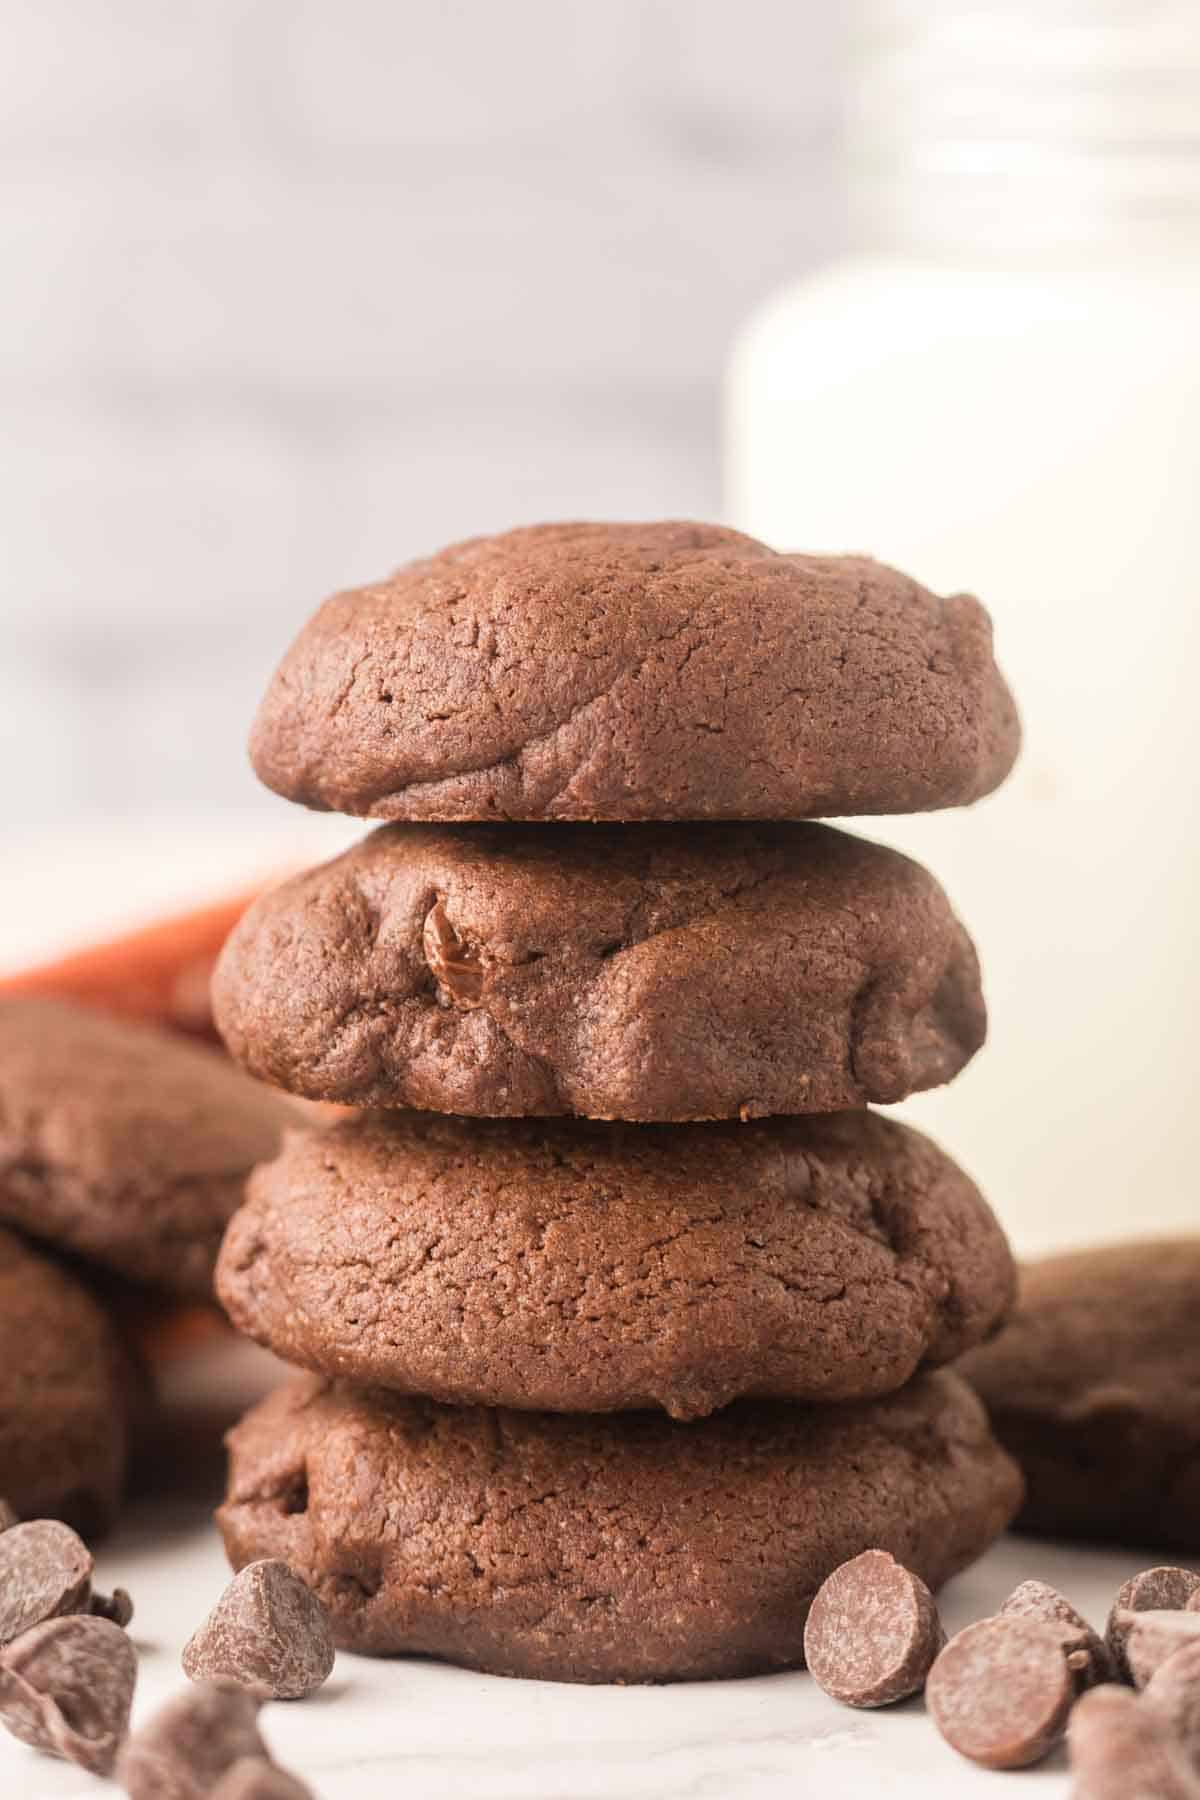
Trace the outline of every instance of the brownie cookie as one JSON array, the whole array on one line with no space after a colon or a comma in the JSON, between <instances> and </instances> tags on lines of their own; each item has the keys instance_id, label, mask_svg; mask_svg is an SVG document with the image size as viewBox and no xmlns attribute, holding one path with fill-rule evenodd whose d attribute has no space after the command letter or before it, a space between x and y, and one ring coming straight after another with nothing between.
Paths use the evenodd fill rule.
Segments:
<instances>
[{"instance_id":1,"label":"brownie cookie","mask_svg":"<svg viewBox=\"0 0 1200 1800\"><path fill-rule=\"evenodd\" d=\"M231 1490L218 1519L234 1567L268 1556L285 1560L327 1605L338 1645L360 1652L428 1654L493 1673L573 1681L641 1681L738 1676L801 1664L806 1615L818 1586L835 1567L869 1546L887 1550L933 1587L967 1564L1003 1529L1019 1501L1021 1477L990 1435L982 1406L956 1375L939 1371L880 1401L815 1409L742 1402L700 1424L682 1425L651 1412L609 1418L455 1408L303 1376L255 1408L231 1434Z\"/></svg>"},{"instance_id":2,"label":"brownie cookie","mask_svg":"<svg viewBox=\"0 0 1200 1800\"><path fill-rule=\"evenodd\" d=\"M151 1028L41 997L0 1001L0 1219L130 1278L198 1297L211 1292L212 1269L224 1226L240 1201L249 1168L277 1153L283 1126L298 1116L282 1099L249 1080L220 1054Z\"/></svg>"},{"instance_id":3,"label":"brownie cookie","mask_svg":"<svg viewBox=\"0 0 1200 1800\"><path fill-rule=\"evenodd\" d=\"M660 1121L833 1111L893 1100L952 1079L983 1042L986 1022L974 949L933 876L897 852L817 824L707 826L392 826L260 899L233 932L213 982L217 1020L233 1053L254 1073L299 1094L361 1105L412 1106L471 1115L557 1115Z\"/></svg>"},{"instance_id":4,"label":"brownie cookie","mask_svg":"<svg viewBox=\"0 0 1200 1800\"><path fill-rule=\"evenodd\" d=\"M865 558L784 555L726 528L685 522L546 524L461 543L401 569L385 581L328 599L302 631L272 680L254 727L250 755L267 786L308 806L383 819L466 820L772 819L918 811L970 802L997 786L1014 762L1020 733L1011 697L993 662L990 621L971 596L937 597L901 573Z\"/></svg>"},{"instance_id":5,"label":"brownie cookie","mask_svg":"<svg viewBox=\"0 0 1200 1800\"><path fill-rule=\"evenodd\" d=\"M1019 1523L1029 1531L1130 1544L1160 1544L1195 1554L1200 1547L1200 1239L1122 1244L1049 1258L1022 1269L1018 1307L1010 1323L993 1343L972 1353L962 1369L986 1401L997 1434L1026 1471L1029 1492Z\"/></svg>"},{"instance_id":6,"label":"brownie cookie","mask_svg":"<svg viewBox=\"0 0 1200 1800\"><path fill-rule=\"evenodd\" d=\"M926 1137L870 1113L860 1112L727 1125L626 1127L574 1121L472 1121L426 1114L368 1114L289 1138L280 1159L252 1176L248 1201L230 1225L218 1268L218 1292L236 1327L291 1362L350 1380L454 1402L591 1413L660 1406L679 1419L697 1418L742 1395L820 1402L871 1396L901 1387L919 1365L948 1361L989 1334L1008 1312L1015 1279L1004 1234L970 1180Z\"/></svg>"},{"instance_id":7,"label":"brownie cookie","mask_svg":"<svg viewBox=\"0 0 1200 1800\"><path fill-rule=\"evenodd\" d=\"M0 1479L7 1499L19 1517L60 1519L91 1536L111 1523L123 1484L130 1436L130 1391L141 1392L111 1322L89 1292L72 1276L14 1234L0 1227Z\"/></svg>"}]
</instances>

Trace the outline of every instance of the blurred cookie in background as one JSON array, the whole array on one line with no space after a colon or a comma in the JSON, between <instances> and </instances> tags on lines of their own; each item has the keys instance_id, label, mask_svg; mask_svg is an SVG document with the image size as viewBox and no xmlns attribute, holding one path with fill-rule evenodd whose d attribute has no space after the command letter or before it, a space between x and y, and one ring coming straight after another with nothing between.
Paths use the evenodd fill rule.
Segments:
<instances>
[{"instance_id":1,"label":"blurred cookie in background","mask_svg":"<svg viewBox=\"0 0 1200 1800\"><path fill-rule=\"evenodd\" d=\"M225 1225L241 1201L245 1179L255 1164L275 1156L284 1127L297 1116L288 1103L240 1072L215 1050L183 1042L160 1028L115 1018L59 999L7 995L0 999L0 1220L129 1279L184 1296L204 1298L211 1294L213 1266Z\"/></svg>"},{"instance_id":2,"label":"blurred cookie in background","mask_svg":"<svg viewBox=\"0 0 1200 1800\"><path fill-rule=\"evenodd\" d=\"M112 1522L123 1487L135 1422L147 1402L144 1380L104 1308L75 1275L13 1233L0 1226L0 1483L7 1501L21 1518L49 1517L63 1520L87 1536L99 1534Z\"/></svg>"},{"instance_id":3,"label":"blurred cookie in background","mask_svg":"<svg viewBox=\"0 0 1200 1800\"><path fill-rule=\"evenodd\" d=\"M1023 1468L1029 1489L1017 1526L1032 1532L1134 1545L1160 1545L1200 1554L1200 1237L1120 1244L1049 1257L1022 1268L1017 1312L997 1338L967 1355L959 1366L986 1402L997 1436Z\"/></svg>"}]
</instances>

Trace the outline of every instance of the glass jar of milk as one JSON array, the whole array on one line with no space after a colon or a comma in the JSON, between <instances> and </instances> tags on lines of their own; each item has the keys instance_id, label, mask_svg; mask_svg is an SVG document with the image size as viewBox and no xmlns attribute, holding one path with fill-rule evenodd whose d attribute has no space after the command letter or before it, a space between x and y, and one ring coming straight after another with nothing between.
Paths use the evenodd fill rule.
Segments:
<instances>
[{"instance_id":1,"label":"glass jar of milk","mask_svg":"<svg viewBox=\"0 0 1200 1800\"><path fill-rule=\"evenodd\" d=\"M926 861L945 884L980 948L991 1013L990 1045L954 1086L908 1104L904 1114L945 1141L982 1183L1022 1251L1200 1226L1200 425L1200 11L1193 0L1022 0L981 6L930 0L876 0L866 13L852 133L858 198L874 249L797 284L754 317L736 348L728 389L731 522L783 548L869 551L943 592L969 588L987 603L1026 727L1023 757L1005 789L970 811L854 824Z\"/></svg>"}]
</instances>

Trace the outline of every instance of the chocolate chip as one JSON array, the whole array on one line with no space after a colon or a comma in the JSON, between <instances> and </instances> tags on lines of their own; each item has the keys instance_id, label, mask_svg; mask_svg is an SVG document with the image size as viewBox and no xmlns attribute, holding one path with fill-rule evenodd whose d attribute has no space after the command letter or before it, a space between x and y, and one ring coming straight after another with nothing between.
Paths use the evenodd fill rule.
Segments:
<instances>
[{"instance_id":1,"label":"chocolate chip","mask_svg":"<svg viewBox=\"0 0 1200 1800\"><path fill-rule=\"evenodd\" d=\"M0 1535L0 1645L7 1644L22 1633L51 1618L87 1611L90 1601L93 1560L84 1543L71 1528L55 1520L37 1520L11 1526Z\"/></svg>"},{"instance_id":2,"label":"chocolate chip","mask_svg":"<svg viewBox=\"0 0 1200 1800\"><path fill-rule=\"evenodd\" d=\"M91 1611L93 1615L107 1619L123 1628L128 1626L134 1615L134 1605L128 1592L117 1586L110 1597L94 1591L91 1598Z\"/></svg>"},{"instance_id":3,"label":"chocolate chip","mask_svg":"<svg viewBox=\"0 0 1200 1800\"><path fill-rule=\"evenodd\" d=\"M1164 1726L1183 1747L1195 1768L1200 1772L1200 1641L1180 1647L1153 1672L1142 1693L1142 1704L1157 1714Z\"/></svg>"},{"instance_id":4,"label":"chocolate chip","mask_svg":"<svg viewBox=\"0 0 1200 1800\"><path fill-rule=\"evenodd\" d=\"M19 1516L7 1500L0 1497L0 1532L4 1532L19 1523Z\"/></svg>"},{"instance_id":5,"label":"chocolate chip","mask_svg":"<svg viewBox=\"0 0 1200 1800\"><path fill-rule=\"evenodd\" d=\"M1134 1685L1140 1689L1145 1687L1159 1667L1184 1647L1200 1642L1200 1615L1190 1611L1158 1609L1133 1613L1127 1612L1118 1616L1119 1627L1124 1631L1125 1655Z\"/></svg>"},{"instance_id":6,"label":"chocolate chip","mask_svg":"<svg viewBox=\"0 0 1200 1800\"><path fill-rule=\"evenodd\" d=\"M805 1663L819 1686L834 1698L851 1706L870 1708L892 1704L918 1691L945 1638L935 1603L925 1583L882 1550L870 1550L841 1565L825 1580L813 1600L804 1634Z\"/></svg>"},{"instance_id":7,"label":"chocolate chip","mask_svg":"<svg viewBox=\"0 0 1200 1800\"><path fill-rule=\"evenodd\" d=\"M1043 1758L1061 1738L1078 1691L1080 1672L1069 1665L1069 1646L1059 1625L1012 1614L983 1619L953 1637L933 1664L926 1685L926 1704L941 1734L959 1753L991 1769L1009 1769L1027 1766Z\"/></svg>"},{"instance_id":8,"label":"chocolate chip","mask_svg":"<svg viewBox=\"0 0 1200 1800\"><path fill-rule=\"evenodd\" d=\"M1073 1777L1072 1800L1200 1800L1200 1775L1192 1769L1181 1746L1174 1740L1154 1709L1145 1704L1144 1699L1115 1684L1105 1684L1084 1695L1072 1713L1068 1735L1069 1758Z\"/></svg>"},{"instance_id":9,"label":"chocolate chip","mask_svg":"<svg viewBox=\"0 0 1200 1800\"><path fill-rule=\"evenodd\" d=\"M1164 1565L1150 1568L1135 1575L1120 1588L1110 1609L1106 1638L1118 1679L1128 1682L1132 1680L1125 1654L1125 1637L1128 1631L1119 1624L1119 1614L1152 1610L1181 1610L1200 1600L1200 1574L1176 1566Z\"/></svg>"},{"instance_id":10,"label":"chocolate chip","mask_svg":"<svg viewBox=\"0 0 1200 1800\"><path fill-rule=\"evenodd\" d=\"M117 1762L116 1779L132 1800L209 1800L225 1775L242 1759L270 1762L269 1754L256 1726L262 1697L232 1683L205 1683L192 1686L163 1705L142 1728L127 1740Z\"/></svg>"},{"instance_id":11,"label":"chocolate chip","mask_svg":"<svg viewBox=\"0 0 1200 1800\"><path fill-rule=\"evenodd\" d=\"M136 1653L126 1634L111 1622L85 1615L54 1618L27 1631L0 1654L0 1718L15 1737L37 1749L65 1758L96 1774L108 1775L127 1731L137 1673Z\"/></svg>"},{"instance_id":12,"label":"chocolate chip","mask_svg":"<svg viewBox=\"0 0 1200 1800\"><path fill-rule=\"evenodd\" d=\"M296 1777L275 1765L258 1758L242 1758L234 1765L211 1792L209 1800L313 1800L312 1791Z\"/></svg>"},{"instance_id":13,"label":"chocolate chip","mask_svg":"<svg viewBox=\"0 0 1200 1800\"><path fill-rule=\"evenodd\" d=\"M195 1680L222 1678L265 1689L276 1698L296 1699L310 1693L324 1682L333 1667L335 1652L327 1613L320 1601L284 1561L264 1560L249 1564L231 1581L211 1615L186 1645L182 1659L185 1673Z\"/></svg>"},{"instance_id":14,"label":"chocolate chip","mask_svg":"<svg viewBox=\"0 0 1200 1800\"><path fill-rule=\"evenodd\" d=\"M423 929L423 947L426 960L448 1004L470 1007L479 1003L482 997L484 973L481 964L465 949L446 915L444 902L440 897L425 919Z\"/></svg>"},{"instance_id":15,"label":"chocolate chip","mask_svg":"<svg viewBox=\"0 0 1200 1800\"><path fill-rule=\"evenodd\" d=\"M1064 1627L1066 1635L1064 1639L1069 1659L1077 1650L1085 1653L1086 1661L1079 1667L1081 1687L1114 1680L1114 1670L1110 1653L1105 1643L1082 1616L1059 1591L1043 1581L1033 1579L1021 1583L1002 1604L999 1616L1018 1616L1036 1619Z\"/></svg>"}]
</instances>

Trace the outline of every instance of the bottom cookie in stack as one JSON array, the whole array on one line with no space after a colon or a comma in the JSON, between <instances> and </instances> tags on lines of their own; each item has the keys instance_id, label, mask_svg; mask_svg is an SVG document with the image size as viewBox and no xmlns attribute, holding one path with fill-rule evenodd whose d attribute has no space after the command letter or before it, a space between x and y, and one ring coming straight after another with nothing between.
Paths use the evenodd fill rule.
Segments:
<instances>
[{"instance_id":1,"label":"bottom cookie in stack","mask_svg":"<svg viewBox=\"0 0 1200 1800\"><path fill-rule=\"evenodd\" d=\"M807 1609L824 1576L866 1547L881 1547L935 1587L976 1558L1010 1520L1021 1498L1020 1474L990 1434L982 1406L960 1377L946 1371L922 1376L891 1397L833 1408L742 1401L700 1423L684 1424L648 1411L603 1417L446 1406L305 1375L276 1392L233 1430L230 1496L217 1517L235 1568L262 1557L283 1558L327 1604L340 1646L372 1653L425 1653L489 1673L581 1682L639 1682L743 1676L802 1664Z\"/></svg>"},{"instance_id":2,"label":"bottom cookie in stack","mask_svg":"<svg viewBox=\"0 0 1200 1800\"><path fill-rule=\"evenodd\" d=\"M234 1565L268 1556L286 1559L327 1602L342 1646L377 1653L427 1653L496 1673L588 1681L644 1681L739 1675L800 1663L807 1603L830 1570L867 1547L884 1547L934 1586L977 1556L1007 1523L1020 1500L1020 1475L990 1435L981 1405L956 1375L922 1373L982 1341L1007 1314L1015 1276L1005 1237L969 1178L921 1134L866 1112L727 1125L628 1127L563 1120L468 1120L417 1114L359 1115L321 1133L292 1134L276 1162L257 1171L219 1259L218 1291L239 1327L315 1373L267 1400L233 1433L231 1487L220 1520Z\"/></svg>"}]
</instances>

